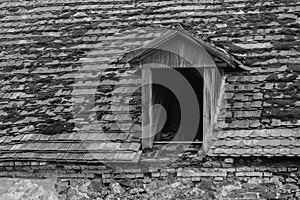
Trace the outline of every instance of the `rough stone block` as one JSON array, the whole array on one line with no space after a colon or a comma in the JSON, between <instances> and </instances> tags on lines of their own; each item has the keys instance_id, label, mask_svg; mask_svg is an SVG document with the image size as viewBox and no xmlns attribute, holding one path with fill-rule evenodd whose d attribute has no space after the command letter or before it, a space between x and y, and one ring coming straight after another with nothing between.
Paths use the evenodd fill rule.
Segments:
<instances>
[{"instance_id":1,"label":"rough stone block","mask_svg":"<svg viewBox=\"0 0 300 200\"><path fill-rule=\"evenodd\" d=\"M286 181L288 183L297 183L298 181L296 179L292 178L286 178L285 182Z\"/></svg>"},{"instance_id":2,"label":"rough stone block","mask_svg":"<svg viewBox=\"0 0 300 200\"><path fill-rule=\"evenodd\" d=\"M144 176L144 174L143 173L142 173L135 174L135 177L138 178L143 178Z\"/></svg>"},{"instance_id":3,"label":"rough stone block","mask_svg":"<svg viewBox=\"0 0 300 200\"><path fill-rule=\"evenodd\" d=\"M199 177L193 177L192 176L191 181L196 182L200 182L201 180L201 178Z\"/></svg>"},{"instance_id":4,"label":"rough stone block","mask_svg":"<svg viewBox=\"0 0 300 200\"><path fill-rule=\"evenodd\" d=\"M176 170L174 169L167 169L166 171L169 173L176 173Z\"/></svg>"},{"instance_id":5,"label":"rough stone block","mask_svg":"<svg viewBox=\"0 0 300 200\"><path fill-rule=\"evenodd\" d=\"M298 170L298 168L294 167L290 168L286 168L288 169L288 172L297 172Z\"/></svg>"},{"instance_id":6,"label":"rough stone block","mask_svg":"<svg viewBox=\"0 0 300 200\"><path fill-rule=\"evenodd\" d=\"M110 178L111 176L111 174L102 174L102 178L107 179L105 178Z\"/></svg>"},{"instance_id":7,"label":"rough stone block","mask_svg":"<svg viewBox=\"0 0 300 200\"><path fill-rule=\"evenodd\" d=\"M255 177L262 177L263 175L263 173L261 172L236 172L236 176L240 176Z\"/></svg>"},{"instance_id":8,"label":"rough stone block","mask_svg":"<svg viewBox=\"0 0 300 200\"><path fill-rule=\"evenodd\" d=\"M194 172L186 171L188 172L183 171L181 174L181 176L186 177L218 177L218 176L222 177L226 177L227 173L223 171L215 172Z\"/></svg>"},{"instance_id":9,"label":"rough stone block","mask_svg":"<svg viewBox=\"0 0 300 200\"><path fill-rule=\"evenodd\" d=\"M157 172L153 173L150 175L153 177L160 177L161 173Z\"/></svg>"},{"instance_id":10,"label":"rough stone block","mask_svg":"<svg viewBox=\"0 0 300 200\"><path fill-rule=\"evenodd\" d=\"M287 172L288 171L287 167L279 167L278 170L278 172Z\"/></svg>"},{"instance_id":11,"label":"rough stone block","mask_svg":"<svg viewBox=\"0 0 300 200\"><path fill-rule=\"evenodd\" d=\"M232 158L225 158L224 161L225 163L232 164L234 163L234 159Z\"/></svg>"},{"instance_id":12,"label":"rough stone block","mask_svg":"<svg viewBox=\"0 0 300 200\"><path fill-rule=\"evenodd\" d=\"M223 181L224 179L224 177L215 177L214 180L217 181Z\"/></svg>"},{"instance_id":13,"label":"rough stone block","mask_svg":"<svg viewBox=\"0 0 300 200\"><path fill-rule=\"evenodd\" d=\"M135 178L135 174L126 174L126 177L130 179L131 179Z\"/></svg>"},{"instance_id":14,"label":"rough stone block","mask_svg":"<svg viewBox=\"0 0 300 200\"><path fill-rule=\"evenodd\" d=\"M168 176L168 173L162 173L164 172L160 173L161 178L162 177L164 177Z\"/></svg>"},{"instance_id":15,"label":"rough stone block","mask_svg":"<svg viewBox=\"0 0 300 200\"><path fill-rule=\"evenodd\" d=\"M273 174L269 172L263 172L263 176L266 177L271 177Z\"/></svg>"},{"instance_id":16,"label":"rough stone block","mask_svg":"<svg viewBox=\"0 0 300 200\"><path fill-rule=\"evenodd\" d=\"M234 164L228 163L222 163L222 167L227 168L231 168L233 165Z\"/></svg>"},{"instance_id":17,"label":"rough stone block","mask_svg":"<svg viewBox=\"0 0 300 200\"><path fill-rule=\"evenodd\" d=\"M221 163L219 162L211 162L211 164L213 168L217 168L221 167Z\"/></svg>"},{"instance_id":18,"label":"rough stone block","mask_svg":"<svg viewBox=\"0 0 300 200\"><path fill-rule=\"evenodd\" d=\"M143 171L140 169L135 169L131 168L133 169L125 169L123 170L125 174L126 173L140 173Z\"/></svg>"},{"instance_id":19,"label":"rough stone block","mask_svg":"<svg viewBox=\"0 0 300 200\"><path fill-rule=\"evenodd\" d=\"M247 166L243 167L237 167L236 170L238 172L253 172L254 170L254 168L250 167L245 167Z\"/></svg>"},{"instance_id":20,"label":"rough stone block","mask_svg":"<svg viewBox=\"0 0 300 200\"><path fill-rule=\"evenodd\" d=\"M149 168L149 172L158 172L159 169L158 168L150 167Z\"/></svg>"}]
</instances>

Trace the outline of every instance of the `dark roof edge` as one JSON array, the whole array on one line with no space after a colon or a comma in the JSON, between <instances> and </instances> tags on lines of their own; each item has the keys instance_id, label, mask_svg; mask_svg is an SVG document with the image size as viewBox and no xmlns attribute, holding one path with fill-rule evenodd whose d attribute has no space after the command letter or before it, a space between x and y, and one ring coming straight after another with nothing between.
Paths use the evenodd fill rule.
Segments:
<instances>
[{"instance_id":1,"label":"dark roof edge","mask_svg":"<svg viewBox=\"0 0 300 200\"><path fill-rule=\"evenodd\" d=\"M178 33L180 33L184 36L187 36L195 41L205 48L207 51L209 53L221 59L229 65L234 68L238 67L244 70L250 71L251 69L251 68L246 66L242 63L234 58L228 53L224 50L219 47L213 46L211 44L207 43L200 39L194 36L194 35L187 31L179 28Z\"/></svg>"}]
</instances>

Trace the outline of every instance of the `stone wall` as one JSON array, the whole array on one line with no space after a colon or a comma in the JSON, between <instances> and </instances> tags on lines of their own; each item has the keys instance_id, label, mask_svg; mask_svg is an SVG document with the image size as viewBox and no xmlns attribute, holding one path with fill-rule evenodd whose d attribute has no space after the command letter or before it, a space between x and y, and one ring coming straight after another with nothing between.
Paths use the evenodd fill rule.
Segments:
<instances>
[{"instance_id":1,"label":"stone wall","mask_svg":"<svg viewBox=\"0 0 300 200\"><path fill-rule=\"evenodd\" d=\"M300 196L299 184L300 167L298 159L289 158L234 158L201 158L190 155L185 157L180 160L162 168L151 166L146 168L136 167L113 169L109 169L104 166L68 165L63 166L45 165L39 168L35 167L19 168L15 167L5 168L13 171L2 171L0 176L5 176L31 178L55 178L55 187L59 199L168 199L222 199L226 200L241 199L298 199Z\"/></svg>"}]
</instances>

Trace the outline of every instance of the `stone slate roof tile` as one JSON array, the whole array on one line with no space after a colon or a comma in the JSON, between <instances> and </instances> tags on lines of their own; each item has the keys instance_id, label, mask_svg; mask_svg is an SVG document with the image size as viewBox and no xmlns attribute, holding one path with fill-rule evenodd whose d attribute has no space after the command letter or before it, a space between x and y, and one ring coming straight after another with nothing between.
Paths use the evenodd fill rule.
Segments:
<instances>
[{"instance_id":1,"label":"stone slate roof tile","mask_svg":"<svg viewBox=\"0 0 300 200\"><path fill-rule=\"evenodd\" d=\"M279 68L257 68L245 73L234 73L226 78L224 88L225 92L218 117L218 124L228 124L225 126L216 126L217 133L215 139L215 144L211 149L209 155L220 155L224 156L229 155L225 149L236 148L251 148L251 150L246 151L245 155L257 156L261 155L274 156L297 156L297 150L292 150L298 148L299 128L299 106L297 103L299 96L299 92L298 88L300 74L296 67L288 66L290 67L283 66ZM250 90L245 89L249 87L253 89L252 96ZM243 140L245 145L242 145L239 139ZM221 141L231 141L225 143ZM225 113L234 113L229 115Z\"/></svg>"},{"instance_id":2,"label":"stone slate roof tile","mask_svg":"<svg viewBox=\"0 0 300 200\"><path fill-rule=\"evenodd\" d=\"M77 161L83 160L95 162L108 159L132 161L139 156L141 132L141 90L135 90L141 82L141 76L137 68L129 66L121 62L124 55L165 34L165 28L170 28L178 24L195 36L214 46L224 49L244 65L251 67L251 71L233 73L226 78L221 108L222 112L219 116L216 128L217 135L214 139L218 145L213 145L209 153L215 155L236 155L240 156L255 155L281 155L297 155L299 118L299 101L297 104L299 77L297 67L300 61L298 29L297 22L300 3L281 0L257 4L253 2L242 2L238 0L212 1L162 1L158 2L108 1L95 1L91 0L79 1L20 1L1 1L0 23L0 123L0 145L12 151L0 151L0 159L53 160L56 156L51 151L59 151L57 159ZM98 152L94 158L86 152L86 146L100 145L107 141L107 151ZM277 151L269 145L265 152L259 144L265 142L270 145L273 140L279 141L280 147L289 148L290 151ZM95 94L94 105L90 106L90 97ZM33 144L44 144L37 150ZM33 152L20 152L23 147ZM111 149L119 153L111 155ZM256 19L267 19L258 23ZM13 8L16 12L11 12L9 8ZM249 10L249 6L256 9Z\"/></svg>"}]
</instances>

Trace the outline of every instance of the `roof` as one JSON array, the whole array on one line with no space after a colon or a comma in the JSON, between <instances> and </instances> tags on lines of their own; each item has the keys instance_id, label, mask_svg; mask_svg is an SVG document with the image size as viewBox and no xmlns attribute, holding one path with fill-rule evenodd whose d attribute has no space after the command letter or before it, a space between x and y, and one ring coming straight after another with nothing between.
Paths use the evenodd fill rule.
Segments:
<instances>
[{"instance_id":1,"label":"roof","mask_svg":"<svg viewBox=\"0 0 300 200\"><path fill-rule=\"evenodd\" d=\"M98 43L94 43L80 41L80 45L76 39L71 38L67 48L60 46L56 48L51 43L49 46L45 43L37 45L38 40L30 44L26 43L24 52L28 53L33 49L35 55L39 51L42 55L32 60L23 59L28 55L18 55L18 61L9 61L13 66L15 62L22 62L20 66L6 72L7 62L1 61L4 66L1 75L2 96L1 131L1 160L28 160L74 162L136 162L141 154L140 147L141 124L140 117L133 113L141 105L138 88L141 80L137 69L130 69L124 64L117 65L119 59L127 52L150 41L164 33L163 31L156 31L152 29L141 29L137 28L123 33L100 37L101 33L96 34L99 39ZM6 45L2 52L7 52L11 49L15 50L14 46ZM140 41L135 39L140 36ZM135 38L131 41L127 38ZM132 118L132 114L138 116Z\"/></svg>"},{"instance_id":2,"label":"roof","mask_svg":"<svg viewBox=\"0 0 300 200\"><path fill-rule=\"evenodd\" d=\"M226 83L224 87L225 92L220 107L220 112L218 116L218 121L215 127L217 133L214 144L212 145L209 153L210 155L227 156L300 156L300 126L299 91L300 75L299 71L293 71L284 66L280 68L272 68L256 70L246 73L232 74L226 77Z\"/></svg>"},{"instance_id":3,"label":"roof","mask_svg":"<svg viewBox=\"0 0 300 200\"><path fill-rule=\"evenodd\" d=\"M299 20L300 2L279 0L275 1L213 0L147 1L107 0L103 1L81 0L19 1L1 1L0 58L0 145L0 159L7 160L79 161L83 162L112 161L134 161L139 155L141 124L140 108L141 104L139 88L140 76L138 70L118 62L124 54L140 47L165 33L160 28L170 28L179 23L186 31L215 47L223 49L244 66L251 67L254 71L227 75L224 98L217 128L218 132L209 154L214 155L263 155L268 148L266 155L297 155L297 139L296 131L290 136L292 127L298 128L297 97L298 72L294 72L299 64ZM261 142L269 142L273 139L280 142L275 146L261 146ZM251 140L251 134L262 134L266 133L265 137L261 137ZM290 94L284 94L283 88L289 88ZM284 111L291 111L292 118ZM276 152L279 146L284 150ZM241 140L250 141L244 144ZM279 95L273 95L276 90Z\"/></svg>"}]
</instances>

